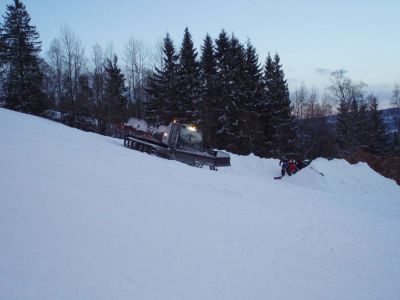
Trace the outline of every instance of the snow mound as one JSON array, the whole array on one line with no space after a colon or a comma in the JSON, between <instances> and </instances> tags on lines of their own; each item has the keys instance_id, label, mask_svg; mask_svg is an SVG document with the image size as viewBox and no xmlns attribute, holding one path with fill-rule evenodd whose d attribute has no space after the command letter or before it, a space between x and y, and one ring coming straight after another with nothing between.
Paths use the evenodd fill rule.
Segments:
<instances>
[{"instance_id":1,"label":"snow mound","mask_svg":"<svg viewBox=\"0 0 400 300\"><path fill-rule=\"evenodd\" d=\"M149 126L147 122L145 120L139 119L132 117L124 124L127 126L129 126L136 129L141 131L146 132L149 130Z\"/></svg>"},{"instance_id":2,"label":"snow mound","mask_svg":"<svg viewBox=\"0 0 400 300\"><path fill-rule=\"evenodd\" d=\"M400 292L400 190L394 181L380 176L364 164L351 165L344 161L319 159L298 174L278 180L272 178L280 173L278 161L250 156L231 155L232 167L222 168L217 172L188 166L124 148L120 140L80 131L37 117L0 109L0 299L390 299L398 299Z\"/></svg>"}]
</instances>

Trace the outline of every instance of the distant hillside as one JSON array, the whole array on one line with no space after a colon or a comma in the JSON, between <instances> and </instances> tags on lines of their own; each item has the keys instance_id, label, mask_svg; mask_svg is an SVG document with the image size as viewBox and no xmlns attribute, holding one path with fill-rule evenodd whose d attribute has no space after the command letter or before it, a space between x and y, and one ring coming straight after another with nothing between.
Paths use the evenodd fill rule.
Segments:
<instances>
[{"instance_id":1,"label":"distant hillside","mask_svg":"<svg viewBox=\"0 0 400 300\"><path fill-rule=\"evenodd\" d=\"M382 110L382 115L383 113L384 120L389 131L397 131L396 122L396 116L399 115L400 115L400 109L398 108L388 108L390 109L386 109Z\"/></svg>"},{"instance_id":2,"label":"distant hillside","mask_svg":"<svg viewBox=\"0 0 400 300\"><path fill-rule=\"evenodd\" d=\"M388 130L392 132L395 131L397 131L396 124L396 115L399 114L400 114L400 109L396 108L388 108L390 109L385 109L381 110L382 112L383 118ZM329 124L335 124L337 119L336 115L331 115L327 117L327 119Z\"/></svg>"}]
</instances>

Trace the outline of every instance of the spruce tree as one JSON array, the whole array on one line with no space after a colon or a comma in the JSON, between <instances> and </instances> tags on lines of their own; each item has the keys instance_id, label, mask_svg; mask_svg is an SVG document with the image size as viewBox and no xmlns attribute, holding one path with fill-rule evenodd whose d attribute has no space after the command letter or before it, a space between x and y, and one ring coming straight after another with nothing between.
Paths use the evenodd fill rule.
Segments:
<instances>
[{"instance_id":1,"label":"spruce tree","mask_svg":"<svg viewBox=\"0 0 400 300\"><path fill-rule=\"evenodd\" d=\"M79 124L79 127L82 128L86 126L86 124L85 119L91 116L91 111L93 111L94 107L93 102L91 102L92 96L92 91L89 84L89 77L87 74L83 74L79 76L78 83L77 106L78 110L77 112Z\"/></svg>"},{"instance_id":2,"label":"spruce tree","mask_svg":"<svg viewBox=\"0 0 400 300\"><path fill-rule=\"evenodd\" d=\"M217 101L215 104L216 121L215 136L216 147L221 148L225 148L228 140L226 130L227 132L226 124L229 120L228 112L229 92L230 80L229 57L230 41L229 37L226 32L222 30L215 42L216 45L215 56L217 68L216 85L216 97Z\"/></svg>"},{"instance_id":3,"label":"spruce tree","mask_svg":"<svg viewBox=\"0 0 400 300\"><path fill-rule=\"evenodd\" d=\"M357 133L357 138L359 146L359 148L364 149L366 149L368 144L369 121L368 105L364 102L366 101L362 101L359 105L358 114L358 122L356 127Z\"/></svg>"},{"instance_id":4,"label":"spruce tree","mask_svg":"<svg viewBox=\"0 0 400 300\"><path fill-rule=\"evenodd\" d=\"M384 154L387 149L387 130L385 124L383 120L382 114L378 107L378 99L374 96L370 98L370 131L369 140L370 138L369 145L370 151L375 154Z\"/></svg>"},{"instance_id":5,"label":"spruce tree","mask_svg":"<svg viewBox=\"0 0 400 300\"><path fill-rule=\"evenodd\" d=\"M345 99L341 99L339 104L337 117L336 128L336 136L338 148L339 152L347 151L350 147L351 143L351 132L350 134L351 129L350 110L348 102Z\"/></svg>"},{"instance_id":6,"label":"spruce tree","mask_svg":"<svg viewBox=\"0 0 400 300\"><path fill-rule=\"evenodd\" d=\"M113 124L120 123L126 121L127 101L125 94L126 90L125 83L125 78L121 70L118 66L118 60L116 56L114 56L113 60L107 59L105 70L105 86L104 91L105 95L103 103L106 117L106 121L109 124Z\"/></svg>"},{"instance_id":7,"label":"spruce tree","mask_svg":"<svg viewBox=\"0 0 400 300\"><path fill-rule=\"evenodd\" d=\"M245 52L245 61L243 95L243 103L241 117L242 115L242 130L243 134L242 143L242 148L244 153L248 153L257 151L257 146L258 142L257 139L260 132L260 129L258 121L258 105L262 102L264 94L263 89L262 74L258 60L258 56L254 47L249 40L247 42Z\"/></svg>"},{"instance_id":8,"label":"spruce tree","mask_svg":"<svg viewBox=\"0 0 400 300\"><path fill-rule=\"evenodd\" d=\"M358 100L354 95L351 100L350 107L350 113L349 117L350 117L351 126L349 127L350 147L351 150L355 150L359 148L360 146L360 141L361 139L360 132L358 131L360 123L359 109L359 105Z\"/></svg>"},{"instance_id":9,"label":"spruce tree","mask_svg":"<svg viewBox=\"0 0 400 300\"><path fill-rule=\"evenodd\" d=\"M226 143L226 149L234 153L243 154L248 154L248 140L243 129L245 125L244 114L245 106L244 108L245 99L244 95L245 73L245 55L243 46L236 37L232 34L230 41L230 47L228 53L228 76L227 89L228 95L226 105L226 118L224 123Z\"/></svg>"},{"instance_id":10,"label":"spruce tree","mask_svg":"<svg viewBox=\"0 0 400 300\"><path fill-rule=\"evenodd\" d=\"M244 140L244 134L242 130L243 123L242 111L243 113L245 99L243 91L245 83L245 52L243 46L236 37L232 34L231 39L223 29L216 41L216 50L215 54L217 67L216 85L217 95L216 112L217 116L216 125L216 136L217 146L228 150L235 153L239 153L248 152L248 149L244 150L242 146L245 144L247 149L248 148L247 141Z\"/></svg>"},{"instance_id":11,"label":"spruce tree","mask_svg":"<svg viewBox=\"0 0 400 300\"><path fill-rule=\"evenodd\" d=\"M204 143L206 147L211 147L216 146L215 136L216 124L217 124L215 108L217 100L216 97L216 82L217 68L212 38L207 34L204 40L202 48L201 47L202 52L200 60L200 70L201 100L201 109L200 126L203 132Z\"/></svg>"},{"instance_id":12,"label":"spruce tree","mask_svg":"<svg viewBox=\"0 0 400 300\"><path fill-rule=\"evenodd\" d=\"M192 38L187 27L185 29L184 35L180 51L179 61L178 82L178 111L177 115L183 123L197 123L200 116L199 109L200 111L199 102L199 64L196 60L197 56L197 52L194 48Z\"/></svg>"},{"instance_id":13,"label":"spruce tree","mask_svg":"<svg viewBox=\"0 0 400 300\"><path fill-rule=\"evenodd\" d=\"M267 123L266 138L270 139L267 143L267 150L272 157L293 156L296 154L296 135L295 126L289 94L288 86L280 62L280 58L278 54L275 54L273 61L268 54L265 70L265 81L267 104L268 117Z\"/></svg>"},{"instance_id":14,"label":"spruce tree","mask_svg":"<svg viewBox=\"0 0 400 300\"><path fill-rule=\"evenodd\" d=\"M4 22L1 26L1 40L3 45L0 49L0 56L2 61L7 67L7 72L5 76L4 88L6 105L9 108L35 114L40 114L45 108L44 96L42 90L42 84L43 76L40 70L38 55L41 49L41 43L39 40L39 35L35 27L31 25L31 19L24 4L19 0L14 0L13 5L7 5L7 9L4 18Z\"/></svg>"},{"instance_id":15,"label":"spruce tree","mask_svg":"<svg viewBox=\"0 0 400 300\"><path fill-rule=\"evenodd\" d=\"M362 90L365 85L364 83L353 83L351 79L344 76L344 71L339 71L332 74L332 85L328 88L330 89L332 98L339 103L336 126L336 140L337 150L339 153L343 153L356 150L360 148L363 148L365 135L363 135L363 131L365 131L366 114L363 102L363 92Z\"/></svg>"},{"instance_id":16,"label":"spruce tree","mask_svg":"<svg viewBox=\"0 0 400 300\"><path fill-rule=\"evenodd\" d=\"M257 127L258 129L256 133L256 154L263 157L271 156L271 150L273 146L272 138L274 131L274 127L272 122L273 118L272 111L273 113L273 103L271 99L271 94L267 88L267 84L272 87L273 81L274 68L272 59L269 53L268 53L265 64L264 69L263 83L264 87L264 91L260 101L257 106L258 122Z\"/></svg>"},{"instance_id":17,"label":"spruce tree","mask_svg":"<svg viewBox=\"0 0 400 300\"><path fill-rule=\"evenodd\" d=\"M163 51L163 66L161 70L156 67L149 80L149 86L147 90L150 97L146 107L146 117L150 122L157 123L169 123L175 118L184 116L179 115L178 102L179 93L178 88L178 62L179 56L176 52L173 42L168 33L167 34L164 40Z\"/></svg>"}]
</instances>

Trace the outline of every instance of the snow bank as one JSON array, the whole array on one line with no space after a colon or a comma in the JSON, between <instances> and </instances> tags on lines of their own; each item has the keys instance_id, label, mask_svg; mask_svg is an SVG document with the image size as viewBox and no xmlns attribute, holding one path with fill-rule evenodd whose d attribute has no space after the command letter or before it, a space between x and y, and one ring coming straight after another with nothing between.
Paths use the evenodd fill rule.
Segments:
<instances>
[{"instance_id":1,"label":"snow bank","mask_svg":"<svg viewBox=\"0 0 400 300\"><path fill-rule=\"evenodd\" d=\"M84 132L50 121L6 110L0 108L0 299L398 299L400 291L400 188L391 180L382 177L363 164L351 165L344 161L318 159L311 165L325 176L307 168L295 176L272 180L280 171L278 161L232 155L232 167L213 172L188 166L124 148L121 140Z\"/></svg>"},{"instance_id":2,"label":"snow bank","mask_svg":"<svg viewBox=\"0 0 400 300\"><path fill-rule=\"evenodd\" d=\"M144 120L132 117L130 118L129 118L128 122L125 123L126 126L129 126L136 129L136 130L140 130L146 132L149 130L149 126L147 122Z\"/></svg>"}]
</instances>

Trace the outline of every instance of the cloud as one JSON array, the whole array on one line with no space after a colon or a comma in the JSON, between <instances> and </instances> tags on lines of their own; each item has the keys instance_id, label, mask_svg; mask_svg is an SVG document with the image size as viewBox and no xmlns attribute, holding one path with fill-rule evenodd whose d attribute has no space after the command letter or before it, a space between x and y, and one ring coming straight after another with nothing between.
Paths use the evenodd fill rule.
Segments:
<instances>
[{"instance_id":1,"label":"cloud","mask_svg":"<svg viewBox=\"0 0 400 300\"><path fill-rule=\"evenodd\" d=\"M331 72L329 69L325 68L316 68L315 71L319 74L325 76L325 75L329 75Z\"/></svg>"},{"instance_id":2,"label":"cloud","mask_svg":"<svg viewBox=\"0 0 400 300\"><path fill-rule=\"evenodd\" d=\"M348 71L344 69L338 69L333 71L329 74L332 76L340 74L344 75L344 74L348 73Z\"/></svg>"},{"instance_id":3,"label":"cloud","mask_svg":"<svg viewBox=\"0 0 400 300\"><path fill-rule=\"evenodd\" d=\"M344 74L348 73L348 71L344 69L340 69L332 70L328 68L316 68L315 70L319 75L324 76L330 76L341 73Z\"/></svg>"}]
</instances>

